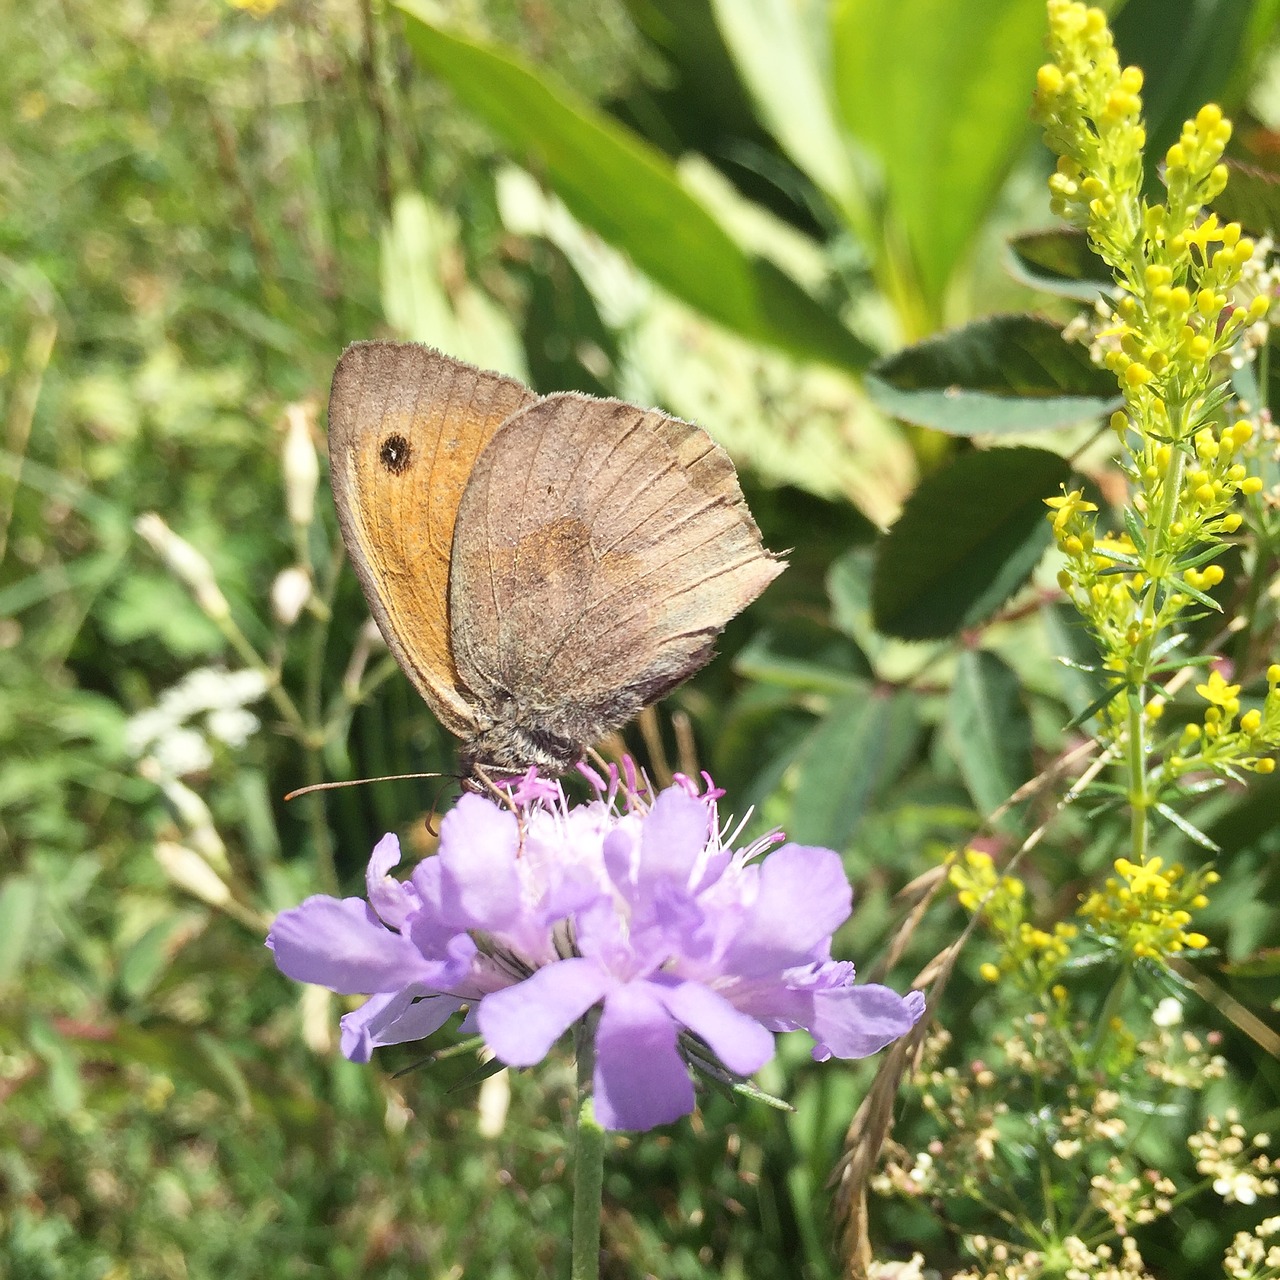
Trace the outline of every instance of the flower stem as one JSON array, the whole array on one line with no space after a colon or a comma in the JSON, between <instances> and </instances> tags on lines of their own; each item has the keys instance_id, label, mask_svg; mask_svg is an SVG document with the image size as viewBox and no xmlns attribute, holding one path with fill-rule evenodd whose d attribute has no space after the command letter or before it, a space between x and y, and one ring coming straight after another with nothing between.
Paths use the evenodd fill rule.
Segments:
<instances>
[{"instance_id":1,"label":"flower stem","mask_svg":"<svg viewBox=\"0 0 1280 1280\"><path fill-rule=\"evenodd\" d=\"M599 1273L602 1199L605 1133L595 1119L591 1091L594 1068L594 1040L596 1017L589 1013L577 1025L575 1030L578 1088L578 1111L575 1139L571 1280L598 1280Z\"/></svg>"}]
</instances>

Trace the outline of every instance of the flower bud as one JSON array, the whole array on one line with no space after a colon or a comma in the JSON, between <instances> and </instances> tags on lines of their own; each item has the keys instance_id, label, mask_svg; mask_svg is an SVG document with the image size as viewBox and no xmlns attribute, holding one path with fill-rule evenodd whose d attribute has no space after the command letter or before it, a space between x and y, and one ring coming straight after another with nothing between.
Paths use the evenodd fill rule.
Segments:
<instances>
[{"instance_id":1,"label":"flower bud","mask_svg":"<svg viewBox=\"0 0 1280 1280\"><path fill-rule=\"evenodd\" d=\"M285 408L286 427L282 453L282 463L287 509L290 521L296 526L304 528L309 526L314 516L314 501L320 475L319 463L312 433L313 410L309 406L295 402Z\"/></svg>"},{"instance_id":2,"label":"flower bud","mask_svg":"<svg viewBox=\"0 0 1280 1280\"><path fill-rule=\"evenodd\" d=\"M193 546L171 530L158 513L144 513L135 522L135 530L164 560L173 573L190 588L203 611L216 622L230 617L230 608L215 579L212 568L207 559Z\"/></svg>"}]
</instances>

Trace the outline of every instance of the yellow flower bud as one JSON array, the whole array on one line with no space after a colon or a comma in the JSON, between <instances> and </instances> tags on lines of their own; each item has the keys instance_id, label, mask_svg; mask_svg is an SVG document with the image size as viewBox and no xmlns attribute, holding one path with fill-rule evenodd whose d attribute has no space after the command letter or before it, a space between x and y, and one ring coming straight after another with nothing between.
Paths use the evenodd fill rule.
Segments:
<instances>
[{"instance_id":1,"label":"yellow flower bud","mask_svg":"<svg viewBox=\"0 0 1280 1280\"><path fill-rule=\"evenodd\" d=\"M1276 767L1276 762L1274 758L1268 757L1264 757L1259 759L1254 766L1254 772L1261 774L1269 774L1274 772Z\"/></svg>"},{"instance_id":2,"label":"yellow flower bud","mask_svg":"<svg viewBox=\"0 0 1280 1280\"><path fill-rule=\"evenodd\" d=\"M1264 486L1261 478L1254 476L1249 476L1240 485L1241 492L1248 496L1253 496L1261 492Z\"/></svg>"},{"instance_id":3,"label":"yellow flower bud","mask_svg":"<svg viewBox=\"0 0 1280 1280\"><path fill-rule=\"evenodd\" d=\"M1266 678L1269 684L1274 685L1280 684L1280 664L1271 664L1268 668L1266 674Z\"/></svg>"},{"instance_id":4,"label":"yellow flower bud","mask_svg":"<svg viewBox=\"0 0 1280 1280\"><path fill-rule=\"evenodd\" d=\"M1248 473L1246 467L1242 464L1235 464L1227 470L1227 479L1234 483L1238 483L1245 479Z\"/></svg>"},{"instance_id":5,"label":"yellow flower bud","mask_svg":"<svg viewBox=\"0 0 1280 1280\"><path fill-rule=\"evenodd\" d=\"M1136 94L1140 92L1143 86L1144 80L1143 72L1139 67L1131 65L1124 68L1121 74L1119 83L1125 92L1132 94Z\"/></svg>"},{"instance_id":6,"label":"yellow flower bud","mask_svg":"<svg viewBox=\"0 0 1280 1280\"><path fill-rule=\"evenodd\" d=\"M1223 111L1217 104L1209 103L1201 107L1195 118L1195 126L1201 132L1210 132L1219 126L1223 121Z\"/></svg>"},{"instance_id":7,"label":"yellow flower bud","mask_svg":"<svg viewBox=\"0 0 1280 1280\"><path fill-rule=\"evenodd\" d=\"M1262 720L1261 712L1256 709L1251 709L1242 716L1240 722L1240 730L1247 735L1254 735L1261 726Z\"/></svg>"},{"instance_id":8,"label":"yellow flower bud","mask_svg":"<svg viewBox=\"0 0 1280 1280\"><path fill-rule=\"evenodd\" d=\"M1250 322L1255 323L1265 317L1270 309L1270 301L1265 295L1259 294L1251 300L1247 313Z\"/></svg>"},{"instance_id":9,"label":"yellow flower bud","mask_svg":"<svg viewBox=\"0 0 1280 1280\"><path fill-rule=\"evenodd\" d=\"M1222 301L1212 289L1205 288L1199 291L1196 298L1197 308L1201 315L1207 318L1221 309Z\"/></svg>"},{"instance_id":10,"label":"yellow flower bud","mask_svg":"<svg viewBox=\"0 0 1280 1280\"><path fill-rule=\"evenodd\" d=\"M1168 170L1182 169L1186 167L1186 158L1184 149L1180 143L1176 143L1170 146L1166 154L1166 165Z\"/></svg>"},{"instance_id":11,"label":"yellow flower bud","mask_svg":"<svg viewBox=\"0 0 1280 1280\"><path fill-rule=\"evenodd\" d=\"M1000 970L996 965L990 962L985 962L980 966L979 973L984 980L990 983L994 983L998 981L1000 977Z\"/></svg>"},{"instance_id":12,"label":"yellow flower bud","mask_svg":"<svg viewBox=\"0 0 1280 1280\"><path fill-rule=\"evenodd\" d=\"M1212 484L1202 484L1197 486L1194 492L1194 496L1197 502L1202 506L1209 506L1213 503L1215 496L1215 492Z\"/></svg>"},{"instance_id":13,"label":"yellow flower bud","mask_svg":"<svg viewBox=\"0 0 1280 1280\"><path fill-rule=\"evenodd\" d=\"M1229 429L1238 447L1248 442L1252 437L1254 428L1250 422L1242 419Z\"/></svg>"},{"instance_id":14,"label":"yellow flower bud","mask_svg":"<svg viewBox=\"0 0 1280 1280\"><path fill-rule=\"evenodd\" d=\"M1184 286L1177 286L1170 290L1169 298L1170 306L1175 310L1184 312L1189 310L1191 305L1191 296L1189 290Z\"/></svg>"},{"instance_id":15,"label":"yellow flower bud","mask_svg":"<svg viewBox=\"0 0 1280 1280\"><path fill-rule=\"evenodd\" d=\"M1116 410L1111 416L1109 422L1111 428L1117 435L1123 439L1128 429L1128 416L1121 410Z\"/></svg>"},{"instance_id":16,"label":"yellow flower bud","mask_svg":"<svg viewBox=\"0 0 1280 1280\"><path fill-rule=\"evenodd\" d=\"M1198 335L1187 344L1188 354L1195 360L1202 361L1208 358L1211 353L1212 347L1210 341L1202 335Z\"/></svg>"},{"instance_id":17,"label":"yellow flower bud","mask_svg":"<svg viewBox=\"0 0 1280 1280\"><path fill-rule=\"evenodd\" d=\"M1231 222L1221 227L1221 240L1225 247L1231 247L1237 244L1241 238L1242 228L1238 222Z\"/></svg>"},{"instance_id":18,"label":"yellow flower bud","mask_svg":"<svg viewBox=\"0 0 1280 1280\"><path fill-rule=\"evenodd\" d=\"M1061 569L1057 575L1057 581L1060 588L1065 592L1069 592L1074 584L1074 580L1071 575L1066 569Z\"/></svg>"},{"instance_id":19,"label":"yellow flower bud","mask_svg":"<svg viewBox=\"0 0 1280 1280\"><path fill-rule=\"evenodd\" d=\"M1226 515L1222 519L1220 527L1222 532L1228 534L1236 532L1242 524L1242 519L1239 514L1234 512Z\"/></svg>"},{"instance_id":20,"label":"yellow flower bud","mask_svg":"<svg viewBox=\"0 0 1280 1280\"><path fill-rule=\"evenodd\" d=\"M1084 548L1080 538L1075 535L1070 535L1062 541L1062 550L1069 556L1073 558L1077 558L1083 554Z\"/></svg>"},{"instance_id":21,"label":"yellow flower bud","mask_svg":"<svg viewBox=\"0 0 1280 1280\"><path fill-rule=\"evenodd\" d=\"M1199 725L1194 723L1189 723L1184 727L1182 737L1189 742L1194 741L1201 736L1201 730Z\"/></svg>"},{"instance_id":22,"label":"yellow flower bud","mask_svg":"<svg viewBox=\"0 0 1280 1280\"><path fill-rule=\"evenodd\" d=\"M1128 365L1124 372L1124 379L1130 387L1137 388L1151 381L1153 376L1150 370L1138 362L1133 362Z\"/></svg>"},{"instance_id":23,"label":"yellow flower bud","mask_svg":"<svg viewBox=\"0 0 1280 1280\"><path fill-rule=\"evenodd\" d=\"M1061 71L1055 64L1045 64L1040 67L1037 73L1037 89L1043 96L1055 96L1061 93L1064 86L1064 79Z\"/></svg>"},{"instance_id":24,"label":"yellow flower bud","mask_svg":"<svg viewBox=\"0 0 1280 1280\"><path fill-rule=\"evenodd\" d=\"M1246 238L1239 241L1234 250L1234 257L1237 264L1242 265L1248 262L1252 257L1255 250L1255 244L1253 240Z\"/></svg>"},{"instance_id":25,"label":"yellow flower bud","mask_svg":"<svg viewBox=\"0 0 1280 1280\"><path fill-rule=\"evenodd\" d=\"M1224 576L1224 572L1220 565L1212 564L1204 569L1201 576L1204 583L1210 587L1218 585L1223 581Z\"/></svg>"}]
</instances>

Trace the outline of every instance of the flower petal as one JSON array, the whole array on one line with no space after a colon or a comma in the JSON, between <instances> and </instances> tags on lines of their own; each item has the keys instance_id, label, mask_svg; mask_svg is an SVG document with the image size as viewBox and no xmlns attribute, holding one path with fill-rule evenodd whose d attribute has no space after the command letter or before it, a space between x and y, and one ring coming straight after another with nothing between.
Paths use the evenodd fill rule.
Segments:
<instances>
[{"instance_id":1,"label":"flower petal","mask_svg":"<svg viewBox=\"0 0 1280 1280\"><path fill-rule=\"evenodd\" d=\"M923 1012L926 1004L924 994L915 990L903 997L886 987L874 984L816 992L813 997L814 1023L808 1028L816 1040L813 1057L820 1062L831 1056L848 1059L859 1058L875 1053L910 1030Z\"/></svg>"},{"instance_id":2,"label":"flower petal","mask_svg":"<svg viewBox=\"0 0 1280 1280\"><path fill-rule=\"evenodd\" d=\"M745 1076L752 1074L773 1057L774 1041L772 1034L753 1018L737 1009L722 996L698 982L683 982L670 985L652 981L647 985L677 1021L701 1037L730 1071Z\"/></svg>"},{"instance_id":3,"label":"flower petal","mask_svg":"<svg viewBox=\"0 0 1280 1280\"><path fill-rule=\"evenodd\" d=\"M679 786L671 786L659 793L650 812L644 818L641 834L639 875L642 880L669 878L687 885L694 868L707 845L710 832L710 813L706 804L690 795Z\"/></svg>"},{"instance_id":4,"label":"flower petal","mask_svg":"<svg viewBox=\"0 0 1280 1280\"><path fill-rule=\"evenodd\" d=\"M428 980L433 968L407 939L387 929L362 899L338 899L321 895L309 898L297 907L279 913L271 927L266 944L273 952L278 969L293 979L321 985L344 995L395 991L416 980Z\"/></svg>"},{"instance_id":5,"label":"flower petal","mask_svg":"<svg viewBox=\"0 0 1280 1280\"><path fill-rule=\"evenodd\" d=\"M852 891L838 853L824 848L788 844L772 853L759 866L758 895L721 960L726 970L746 977L829 956L831 934L848 918L852 909Z\"/></svg>"},{"instance_id":6,"label":"flower petal","mask_svg":"<svg viewBox=\"0 0 1280 1280\"><path fill-rule=\"evenodd\" d=\"M441 906L449 923L493 931L500 930L520 915L521 897L517 861L519 835L516 815L480 795L467 793L441 822L439 857L441 865Z\"/></svg>"},{"instance_id":7,"label":"flower petal","mask_svg":"<svg viewBox=\"0 0 1280 1280\"><path fill-rule=\"evenodd\" d=\"M401 855L399 841L393 833L387 833L373 849L366 873L366 885L369 903L381 920L391 928L400 929L412 909L417 905L416 898L404 884L389 875L390 870L399 863Z\"/></svg>"},{"instance_id":8,"label":"flower petal","mask_svg":"<svg viewBox=\"0 0 1280 1280\"><path fill-rule=\"evenodd\" d=\"M461 1006L463 1002L453 997L424 991L418 983L399 992L373 996L358 1009L344 1016L341 1021L341 1048L344 1055L354 1062L369 1062L373 1048L426 1038L445 1023Z\"/></svg>"},{"instance_id":9,"label":"flower petal","mask_svg":"<svg viewBox=\"0 0 1280 1280\"><path fill-rule=\"evenodd\" d=\"M498 1058L510 1066L525 1067L541 1061L562 1033L604 996L612 981L597 964L583 958L571 958L549 964L521 983L487 995L480 1004L477 1019L485 1040Z\"/></svg>"},{"instance_id":10,"label":"flower petal","mask_svg":"<svg viewBox=\"0 0 1280 1280\"><path fill-rule=\"evenodd\" d=\"M635 983L615 988L606 998L596 1034L596 1066L594 1076L594 1105L596 1120L606 1129L647 1129L679 1119L693 1110L695 1090L677 1048L677 1026L648 984Z\"/></svg>"}]
</instances>

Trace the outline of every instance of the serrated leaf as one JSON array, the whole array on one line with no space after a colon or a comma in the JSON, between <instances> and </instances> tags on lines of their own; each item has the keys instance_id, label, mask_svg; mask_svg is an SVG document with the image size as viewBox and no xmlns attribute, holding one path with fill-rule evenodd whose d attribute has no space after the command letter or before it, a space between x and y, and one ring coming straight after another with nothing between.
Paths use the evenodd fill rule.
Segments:
<instances>
[{"instance_id":1,"label":"serrated leaf","mask_svg":"<svg viewBox=\"0 0 1280 1280\"><path fill-rule=\"evenodd\" d=\"M864 686L873 674L864 654L852 640L815 620L798 615L772 625L756 635L735 657L734 670L746 677L800 691L832 694L849 692Z\"/></svg>"},{"instance_id":2,"label":"serrated leaf","mask_svg":"<svg viewBox=\"0 0 1280 1280\"><path fill-rule=\"evenodd\" d=\"M798 356L858 372L865 368L873 353L841 323L772 263L746 254L708 210L682 186L674 168L662 153L550 76L523 63L511 52L445 29L420 0L400 0L408 40L419 60L450 86L458 100L482 119L520 159L546 179L576 218L626 254L655 282L707 316L739 334Z\"/></svg>"},{"instance_id":3,"label":"serrated leaf","mask_svg":"<svg viewBox=\"0 0 1280 1280\"><path fill-rule=\"evenodd\" d=\"M1058 326L1046 319L1029 315L1002 315L984 319L917 344L871 365L866 381L867 391L880 407L897 418L959 436L1050 429L1109 414L1122 403L1113 375L1091 362L1087 347L1064 339Z\"/></svg>"},{"instance_id":4,"label":"serrated leaf","mask_svg":"<svg viewBox=\"0 0 1280 1280\"><path fill-rule=\"evenodd\" d=\"M992 652L968 650L960 656L948 704L948 725L958 767L979 812L985 818L1001 806L1032 774L1032 731L1016 675L1006 663ZM1016 814L1007 813L999 826L1013 830L1020 824Z\"/></svg>"},{"instance_id":5,"label":"serrated leaf","mask_svg":"<svg viewBox=\"0 0 1280 1280\"><path fill-rule=\"evenodd\" d=\"M988 619L1027 579L1052 539L1043 499L1055 495L1070 476L1070 465L1059 455L1032 447L966 453L922 482L878 548L873 585L873 608L877 628L889 634L911 640L944 638Z\"/></svg>"},{"instance_id":6,"label":"serrated leaf","mask_svg":"<svg viewBox=\"0 0 1280 1280\"><path fill-rule=\"evenodd\" d=\"M787 826L789 836L799 842L840 849L848 845L875 794L897 776L914 750L918 732L913 699L905 693L889 694L877 691L867 696L847 696L833 703L827 713L807 737L798 754L798 774L793 799L793 814Z\"/></svg>"},{"instance_id":7,"label":"serrated leaf","mask_svg":"<svg viewBox=\"0 0 1280 1280\"><path fill-rule=\"evenodd\" d=\"M1029 232L1011 237L1007 242L1011 269L1014 276L1034 288L1060 296L1091 302L1116 285L1109 268L1091 249L1085 232L1066 228Z\"/></svg>"}]
</instances>

